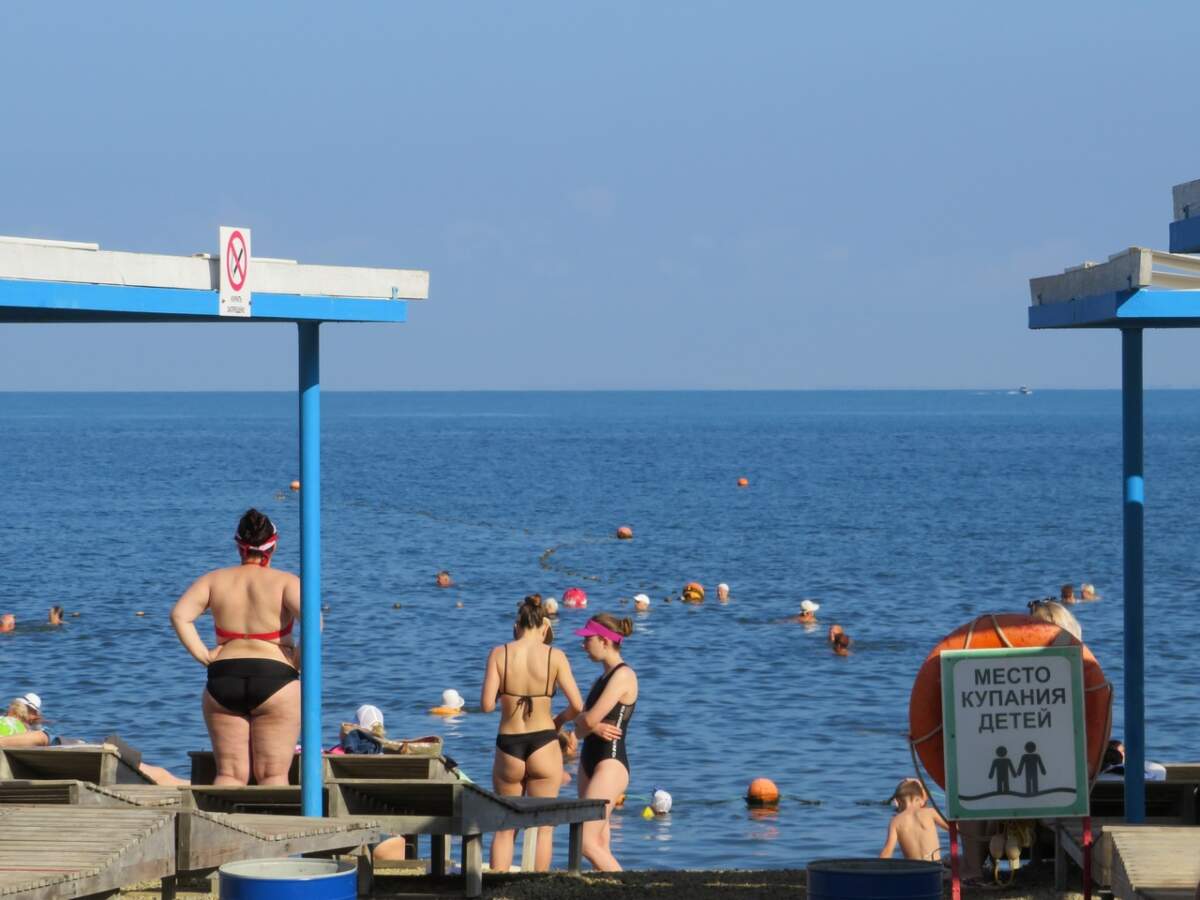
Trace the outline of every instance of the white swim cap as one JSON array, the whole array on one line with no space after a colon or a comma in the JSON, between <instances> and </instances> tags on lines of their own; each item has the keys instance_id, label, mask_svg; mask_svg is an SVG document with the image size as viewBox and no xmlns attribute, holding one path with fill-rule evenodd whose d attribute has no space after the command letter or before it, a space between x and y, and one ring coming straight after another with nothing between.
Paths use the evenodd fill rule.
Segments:
<instances>
[{"instance_id":1,"label":"white swim cap","mask_svg":"<svg viewBox=\"0 0 1200 900\"><path fill-rule=\"evenodd\" d=\"M356 709L356 722L358 726L365 729L369 729L378 724L382 728L384 724L383 714L376 706L365 704Z\"/></svg>"},{"instance_id":2,"label":"white swim cap","mask_svg":"<svg viewBox=\"0 0 1200 900\"><path fill-rule=\"evenodd\" d=\"M672 805L672 797L668 792L657 787L652 794L651 808L657 815L664 815L670 812Z\"/></svg>"},{"instance_id":3,"label":"white swim cap","mask_svg":"<svg viewBox=\"0 0 1200 900\"><path fill-rule=\"evenodd\" d=\"M645 593L640 593L635 595L633 599L636 607L641 608L648 607L650 604L650 598Z\"/></svg>"},{"instance_id":4,"label":"white swim cap","mask_svg":"<svg viewBox=\"0 0 1200 900\"><path fill-rule=\"evenodd\" d=\"M453 689L446 689L442 695L442 706L459 709L465 705L465 701L457 691Z\"/></svg>"},{"instance_id":5,"label":"white swim cap","mask_svg":"<svg viewBox=\"0 0 1200 900\"><path fill-rule=\"evenodd\" d=\"M800 605L803 612L808 613L815 613L820 607L820 605L809 599L802 600Z\"/></svg>"}]
</instances>

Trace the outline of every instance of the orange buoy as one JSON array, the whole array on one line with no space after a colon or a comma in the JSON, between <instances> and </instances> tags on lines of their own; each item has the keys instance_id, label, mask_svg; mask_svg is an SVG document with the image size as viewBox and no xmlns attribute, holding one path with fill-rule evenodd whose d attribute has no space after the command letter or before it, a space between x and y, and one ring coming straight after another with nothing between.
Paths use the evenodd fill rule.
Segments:
<instances>
[{"instance_id":1,"label":"orange buoy","mask_svg":"<svg viewBox=\"0 0 1200 900\"><path fill-rule=\"evenodd\" d=\"M633 537L633 531L631 527L626 525L621 525L616 532L616 537L621 540L631 540Z\"/></svg>"},{"instance_id":2,"label":"orange buoy","mask_svg":"<svg viewBox=\"0 0 1200 900\"><path fill-rule=\"evenodd\" d=\"M702 585L697 582L691 582L686 584L682 592L682 598L685 602L694 603L698 603L703 602L705 595L705 591Z\"/></svg>"},{"instance_id":3,"label":"orange buoy","mask_svg":"<svg viewBox=\"0 0 1200 900\"><path fill-rule=\"evenodd\" d=\"M757 807L774 806L778 804L780 793L774 782L764 777L760 777L753 780L747 789L746 800L748 805Z\"/></svg>"},{"instance_id":4,"label":"orange buoy","mask_svg":"<svg viewBox=\"0 0 1200 900\"><path fill-rule=\"evenodd\" d=\"M744 477L740 477L737 481L737 486L740 488L745 488L749 486L749 482L748 478Z\"/></svg>"},{"instance_id":5,"label":"orange buoy","mask_svg":"<svg viewBox=\"0 0 1200 900\"><path fill-rule=\"evenodd\" d=\"M1034 619L1024 614L986 614L953 631L930 652L917 674L910 698L910 739L925 769L939 786L945 787L944 744L941 730L942 720L941 653L946 650L1040 647L1082 643L1056 625ZM1082 661L1085 702L1086 748L1089 779L1097 774L1110 735L1113 689L1090 650L1082 644Z\"/></svg>"},{"instance_id":6,"label":"orange buoy","mask_svg":"<svg viewBox=\"0 0 1200 900\"><path fill-rule=\"evenodd\" d=\"M301 487L301 482L298 480L291 481L289 486L291 491L296 492L300 491Z\"/></svg>"}]
</instances>

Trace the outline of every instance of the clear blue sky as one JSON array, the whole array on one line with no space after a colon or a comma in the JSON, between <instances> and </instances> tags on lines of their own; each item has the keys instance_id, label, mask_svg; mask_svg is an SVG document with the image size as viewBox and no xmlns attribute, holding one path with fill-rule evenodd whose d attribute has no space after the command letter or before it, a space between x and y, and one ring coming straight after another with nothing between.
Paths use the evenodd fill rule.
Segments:
<instances>
[{"instance_id":1,"label":"clear blue sky","mask_svg":"<svg viewBox=\"0 0 1200 900\"><path fill-rule=\"evenodd\" d=\"M1199 7L1193 2L1134 8L1122 3L743 3L399 3L9 4L4 10L0 233L95 241L105 248L185 254L215 250L218 224L251 225L256 254L336 264L420 267L432 271L431 300L412 304L407 325L324 328L324 384L331 389L530 388L1110 387L1118 383L1119 339L1115 333L1029 333L1027 279L1136 244L1166 247L1171 184L1200 177L1200 123L1194 89ZM288 389L295 384L295 332L286 326L0 326L0 389ZM1147 383L1195 387L1197 334L1154 332L1147 337Z\"/></svg>"}]
</instances>

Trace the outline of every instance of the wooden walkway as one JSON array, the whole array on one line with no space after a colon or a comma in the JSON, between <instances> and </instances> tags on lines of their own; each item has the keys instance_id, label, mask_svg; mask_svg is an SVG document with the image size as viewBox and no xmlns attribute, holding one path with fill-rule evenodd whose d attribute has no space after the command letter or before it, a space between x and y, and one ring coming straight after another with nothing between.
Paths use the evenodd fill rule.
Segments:
<instances>
[{"instance_id":1,"label":"wooden walkway","mask_svg":"<svg viewBox=\"0 0 1200 900\"><path fill-rule=\"evenodd\" d=\"M1113 858L1111 887L1114 897L1124 900L1193 900L1200 878L1200 826L1111 825L1105 830L1111 840Z\"/></svg>"},{"instance_id":2,"label":"wooden walkway","mask_svg":"<svg viewBox=\"0 0 1200 900\"><path fill-rule=\"evenodd\" d=\"M81 897L118 890L123 885L169 877L175 873L175 843L174 814L165 811L137 809L112 809L47 806L28 807L9 806L0 808L0 897L40 900Z\"/></svg>"}]
</instances>

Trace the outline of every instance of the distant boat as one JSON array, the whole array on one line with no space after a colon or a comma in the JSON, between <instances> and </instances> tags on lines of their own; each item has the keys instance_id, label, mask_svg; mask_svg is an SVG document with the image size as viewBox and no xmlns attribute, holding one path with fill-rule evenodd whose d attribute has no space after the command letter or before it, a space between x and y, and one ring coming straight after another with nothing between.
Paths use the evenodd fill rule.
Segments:
<instances>
[{"instance_id":1,"label":"distant boat","mask_svg":"<svg viewBox=\"0 0 1200 900\"><path fill-rule=\"evenodd\" d=\"M1019 386L1018 392L1022 395L1030 395L1034 392L1032 389L1026 386Z\"/></svg>"}]
</instances>

